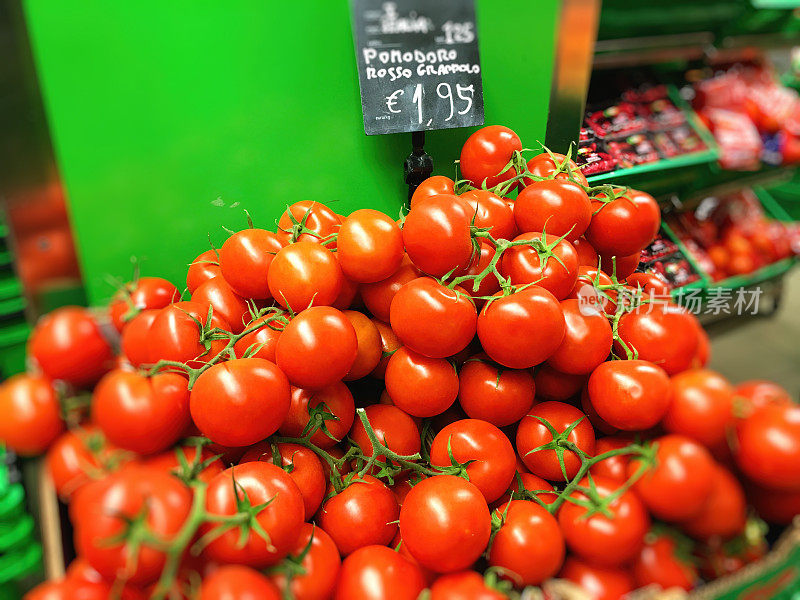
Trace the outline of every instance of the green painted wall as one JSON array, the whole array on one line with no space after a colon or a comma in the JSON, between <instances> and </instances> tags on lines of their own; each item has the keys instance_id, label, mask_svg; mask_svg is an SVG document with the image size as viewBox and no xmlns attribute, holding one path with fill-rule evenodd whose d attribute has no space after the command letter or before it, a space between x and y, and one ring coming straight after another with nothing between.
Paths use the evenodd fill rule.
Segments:
<instances>
[{"instance_id":1,"label":"green painted wall","mask_svg":"<svg viewBox=\"0 0 800 600\"><path fill-rule=\"evenodd\" d=\"M208 247L207 234L218 244L224 239L223 225L237 230L245 225L241 210L212 205L216 198L248 208L258 225L271 226L287 203L306 198L331 203L340 214L368 205L396 215L407 191L402 181L402 162L410 150L410 134L367 138L363 131L348 4L345 0L312 0L302 3L257 0L201 1L24 0L25 13L57 159L66 188L90 301L99 302L112 292L106 276L130 277L130 256L141 258L143 274L164 275L181 286L187 262ZM544 139L558 1L513 2L478 0L478 19L487 122L511 125L529 147ZM426 147L437 162L436 173L453 174L452 162L469 129L430 132Z\"/></svg>"}]
</instances>

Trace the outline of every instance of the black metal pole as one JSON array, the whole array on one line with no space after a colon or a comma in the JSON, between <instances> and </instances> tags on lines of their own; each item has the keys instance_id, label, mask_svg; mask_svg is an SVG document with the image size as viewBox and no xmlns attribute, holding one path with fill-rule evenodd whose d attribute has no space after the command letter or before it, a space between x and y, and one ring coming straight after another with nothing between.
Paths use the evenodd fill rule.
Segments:
<instances>
[{"instance_id":1,"label":"black metal pole","mask_svg":"<svg viewBox=\"0 0 800 600\"><path fill-rule=\"evenodd\" d=\"M418 186L426 179L431 176L433 169L433 160L431 156L426 153L424 149L425 137L425 131L412 132L412 152L406 159L404 165L404 175L405 181L409 188L408 195L409 200Z\"/></svg>"}]
</instances>

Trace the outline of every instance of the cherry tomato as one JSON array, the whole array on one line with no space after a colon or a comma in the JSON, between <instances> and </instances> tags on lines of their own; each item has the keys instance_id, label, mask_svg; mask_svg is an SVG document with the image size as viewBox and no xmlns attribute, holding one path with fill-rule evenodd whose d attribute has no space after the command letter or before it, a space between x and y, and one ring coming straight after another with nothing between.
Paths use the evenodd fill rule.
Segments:
<instances>
[{"instance_id":1,"label":"cherry tomato","mask_svg":"<svg viewBox=\"0 0 800 600\"><path fill-rule=\"evenodd\" d=\"M639 287L645 295L649 296L651 295L657 298L669 299L669 295L671 291L671 285L664 279L655 273L637 272L630 275L626 278L626 283L634 288Z\"/></svg>"},{"instance_id":2,"label":"cherry tomato","mask_svg":"<svg viewBox=\"0 0 800 600\"><path fill-rule=\"evenodd\" d=\"M179 532L189 514L192 497L191 490L177 479L158 470L142 467L132 467L110 475L103 480L103 485L90 489L89 485L83 487L89 494L89 499L76 509L75 534L75 545L79 554L107 580L123 579L135 584L147 584L158 578L165 564L166 554L153 544L143 541L133 555L123 540L108 542L126 531L129 521L142 517L151 534L168 543Z\"/></svg>"},{"instance_id":3,"label":"cherry tomato","mask_svg":"<svg viewBox=\"0 0 800 600\"><path fill-rule=\"evenodd\" d=\"M657 585L666 590L673 588L681 588L688 591L694 587L698 577L697 571L688 560L678 557L675 542L665 534L648 539L633 564L632 569L637 588L649 585Z\"/></svg>"},{"instance_id":4,"label":"cherry tomato","mask_svg":"<svg viewBox=\"0 0 800 600\"><path fill-rule=\"evenodd\" d=\"M121 335L120 343L122 352L132 366L140 366L149 362L150 346L150 328L156 317L159 313L159 309L144 309L124 325Z\"/></svg>"},{"instance_id":5,"label":"cherry tomato","mask_svg":"<svg viewBox=\"0 0 800 600\"><path fill-rule=\"evenodd\" d=\"M616 311L617 292L611 289L602 290L598 286L611 286L613 283L610 277L604 272L596 267L589 267L581 265L578 269L578 276L574 287L567 297L569 299L579 299L581 306L588 308L596 308L610 315L614 315Z\"/></svg>"},{"instance_id":6,"label":"cherry tomato","mask_svg":"<svg viewBox=\"0 0 800 600\"><path fill-rule=\"evenodd\" d=\"M605 194L600 194L592 200L593 217L589 226L583 235L598 253L610 256L628 256L640 251L650 243L657 233L661 220L660 209L653 197L643 192L629 189L619 197L609 200Z\"/></svg>"},{"instance_id":7,"label":"cherry tomato","mask_svg":"<svg viewBox=\"0 0 800 600\"><path fill-rule=\"evenodd\" d=\"M514 152L522 150L522 144L517 134L507 127L496 125L483 127L471 134L464 144L461 151L459 165L462 176L478 188L486 187L490 188L515 176L517 172L513 167L504 171L511 160Z\"/></svg>"},{"instance_id":8,"label":"cherry tomato","mask_svg":"<svg viewBox=\"0 0 800 600\"><path fill-rule=\"evenodd\" d=\"M590 472L593 476L600 476L606 479L613 480L621 484L626 482L628 478L628 466L630 459L630 455L621 454L623 455L611 456L596 463L591 467ZM596 440L595 449L595 455L598 456L607 452L624 448L632 444L632 439L620 436L608 436Z\"/></svg>"},{"instance_id":9,"label":"cherry tomato","mask_svg":"<svg viewBox=\"0 0 800 600\"><path fill-rule=\"evenodd\" d=\"M219 264L219 253L214 249L210 249L200 254L188 267L186 282L188 290L191 294L203 283L222 274Z\"/></svg>"},{"instance_id":10,"label":"cherry tomato","mask_svg":"<svg viewBox=\"0 0 800 600\"><path fill-rule=\"evenodd\" d=\"M26 456L38 455L45 451L50 445L64 431L64 423L62 419L60 402L52 383L47 377L25 374L17 374L5 381L0 387L0 413L3 417L0 421L0 441L19 454Z\"/></svg>"},{"instance_id":11,"label":"cherry tomato","mask_svg":"<svg viewBox=\"0 0 800 600\"><path fill-rule=\"evenodd\" d=\"M506 491L514 478L516 459L513 447L505 434L495 426L487 422L474 419L463 419L444 427L434 438L430 450L430 463L435 466L449 466L451 462L451 455L457 462L464 463L472 461L466 468L467 477L482 493L487 503L494 501Z\"/></svg>"},{"instance_id":12,"label":"cherry tomato","mask_svg":"<svg viewBox=\"0 0 800 600\"><path fill-rule=\"evenodd\" d=\"M323 306L317 306L305 310L292 319L284 329L276 344L276 362L292 384L298 387L316 390L324 388L340 380L347 375L358 354L358 344L355 330L345 315L336 309Z\"/></svg>"},{"instance_id":13,"label":"cherry tomato","mask_svg":"<svg viewBox=\"0 0 800 600\"><path fill-rule=\"evenodd\" d=\"M372 319L377 329L380 336L381 348L381 358L376 368L372 371L371 376L380 379L384 378L388 363L391 357L402 345L390 325L376 319Z\"/></svg>"},{"instance_id":14,"label":"cherry tomato","mask_svg":"<svg viewBox=\"0 0 800 600\"><path fill-rule=\"evenodd\" d=\"M718 536L724 539L732 538L744 530L746 518L746 503L744 491L740 483L732 473L720 465L715 465L712 489L709 497L700 512L694 517L680 524L682 529L693 537L703 540Z\"/></svg>"},{"instance_id":15,"label":"cherry tomato","mask_svg":"<svg viewBox=\"0 0 800 600\"><path fill-rule=\"evenodd\" d=\"M269 268L268 283L271 295L281 306L288 307L297 312L311 306L329 306L337 299L342 287L343 275L335 254L324 246L310 241L301 241L284 247L275 255Z\"/></svg>"},{"instance_id":16,"label":"cherry tomato","mask_svg":"<svg viewBox=\"0 0 800 600\"><path fill-rule=\"evenodd\" d=\"M489 540L491 529L489 509L482 494L475 485L461 478L450 475L438 475L423 480L412 488L406 497L400 512L400 530L404 544L413 557L423 566L438 573L456 572L467 568L473 564L484 551Z\"/></svg>"},{"instance_id":17,"label":"cherry tomato","mask_svg":"<svg viewBox=\"0 0 800 600\"><path fill-rule=\"evenodd\" d=\"M566 373L575 374L588 374L609 357L613 340L611 326L607 318L600 310L590 306L582 305L578 299L566 299L561 302L561 308L565 318L566 327L564 337L560 345L547 361L553 368Z\"/></svg>"},{"instance_id":18,"label":"cherry tomato","mask_svg":"<svg viewBox=\"0 0 800 600\"><path fill-rule=\"evenodd\" d=\"M344 220L338 234L337 256L343 272L348 279L358 282L378 282L394 274L401 264L404 252L402 231L393 220L381 212L370 209L362 209L354 212Z\"/></svg>"},{"instance_id":19,"label":"cherry tomato","mask_svg":"<svg viewBox=\"0 0 800 600\"><path fill-rule=\"evenodd\" d=\"M259 325L260 327L243 336L236 341L233 348L237 358L244 358L246 353L250 352L249 358L261 358L275 363L275 352L278 338L286 324L282 321L274 318L274 315L264 315L250 322L244 329L251 329Z\"/></svg>"},{"instance_id":20,"label":"cherry tomato","mask_svg":"<svg viewBox=\"0 0 800 600\"><path fill-rule=\"evenodd\" d=\"M189 395L186 378L174 373L161 373L150 377L117 369L104 376L95 389L92 405L92 419L102 430L109 441L121 448L143 454L151 454L165 450L177 441L190 423L189 404Z\"/></svg>"},{"instance_id":21,"label":"cherry tomato","mask_svg":"<svg viewBox=\"0 0 800 600\"><path fill-rule=\"evenodd\" d=\"M126 585L123 589L114 589L112 595L112 585L103 581L92 582L72 580L68 578L62 580L45 582L38 585L24 596L22 600L106 600L111 597L115 597L121 600L144 600L144 594L134 587Z\"/></svg>"},{"instance_id":22,"label":"cherry tomato","mask_svg":"<svg viewBox=\"0 0 800 600\"><path fill-rule=\"evenodd\" d=\"M429 197L444 194L455 194L454 181L446 176L433 176L424 180L415 190L410 201L411 206Z\"/></svg>"},{"instance_id":23,"label":"cherry tomato","mask_svg":"<svg viewBox=\"0 0 800 600\"><path fill-rule=\"evenodd\" d=\"M439 576L430 588L430 600L504 600L508 597L499 591L489 587L480 573L473 571L462 571Z\"/></svg>"},{"instance_id":24,"label":"cherry tomato","mask_svg":"<svg viewBox=\"0 0 800 600\"><path fill-rule=\"evenodd\" d=\"M585 238L582 236L571 242L577 253L578 254L579 264L581 266L591 267L597 269L599 258L597 252Z\"/></svg>"},{"instance_id":25,"label":"cherry tomato","mask_svg":"<svg viewBox=\"0 0 800 600\"><path fill-rule=\"evenodd\" d=\"M421 447L420 433L414 420L407 414L395 406L376 404L363 409L367 418L379 441L386 447L400 455L412 455L418 453ZM365 456L372 456L374 452L364 426L359 418L357 418L350 433L350 437L359 447ZM378 461L385 462L385 457L379 457Z\"/></svg>"},{"instance_id":26,"label":"cherry tomato","mask_svg":"<svg viewBox=\"0 0 800 600\"><path fill-rule=\"evenodd\" d=\"M619 336L629 349L638 351L638 358L652 362L664 369L670 376L685 370L690 366L698 345L698 336L693 316L687 313L683 309L671 304L651 304L650 309L640 309L623 315L619 321L618 330ZM625 357L625 351L618 342L615 346L617 354Z\"/></svg>"},{"instance_id":27,"label":"cherry tomato","mask_svg":"<svg viewBox=\"0 0 800 600\"><path fill-rule=\"evenodd\" d=\"M267 299L271 297L267 281L269 269L275 255L284 245L275 233L262 229L251 228L232 234L224 243L219 252L219 261L221 274L234 293L245 298L262 299Z\"/></svg>"},{"instance_id":28,"label":"cherry tomato","mask_svg":"<svg viewBox=\"0 0 800 600\"><path fill-rule=\"evenodd\" d=\"M497 296L482 309L478 317L477 332L484 350L492 360L510 368L528 368L544 362L557 349L564 337L565 327L564 316L558 301L550 292L538 286L531 286L507 296Z\"/></svg>"},{"instance_id":29,"label":"cherry tomato","mask_svg":"<svg viewBox=\"0 0 800 600\"><path fill-rule=\"evenodd\" d=\"M478 307L483 306L485 301L480 296L490 296L499 291L501 287L496 275L494 273L490 273L481 280L477 289L474 289L474 282L466 281L463 288L473 297L473 300ZM496 253L495 247L488 242L482 240L476 259L465 274L472 276L476 276L482 273L489 265L492 261Z\"/></svg>"},{"instance_id":30,"label":"cherry tomato","mask_svg":"<svg viewBox=\"0 0 800 600\"><path fill-rule=\"evenodd\" d=\"M633 275L641 260L641 252L637 251L630 255L624 256L615 256L604 254L599 254L599 263L603 271L610 276L614 276L618 281L622 281Z\"/></svg>"},{"instance_id":31,"label":"cherry tomato","mask_svg":"<svg viewBox=\"0 0 800 600\"><path fill-rule=\"evenodd\" d=\"M243 527L231 527L210 542L204 552L210 558L219 562L243 564L259 568L278 563L295 547L304 518L304 505L302 496L291 476L282 469L269 462L256 461L244 463L223 471L212 480L207 489L206 510L213 515L235 515L238 511L237 506L243 503L251 507L266 505L251 516L251 521ZM209 523L201 526L202 535L225 525ZM269 537L268 543L255 528L254 524Z\"/></svg>"},{"instance_id":32,"label":"cherry tomato","mask_svg":"<svg viewBox=\"0 0 800 600\"><path fill-rule=\"evenodd\" d=\"M759 409L738 423L737 430L738 443L734 453L737 464L744 474L759 485L778 490L795 491L800 490L800 406L773 404Z\"/></svg>"},{"instance_id":33,"label":"cherry tomato","mask_svg":"<svg viewBox=\"0 0 800 600\"><path fill-rule=\"evenodd\" d=\"M292 387L289 411L279 428L280 434L290 437L302 437L305 428L310 424L310 411L324 404L324 411L336 418L324 420L326 432L320 428L310 438L311 443L321 448L328 450L345 437L350 430L355 418L355 408L353 396L347 386L340 382L336 382L324 388L314 391Z\"/></svg>"},{"instance_id":34,"label":"cherry tomato","mask_svg":"<svg viewBox=\"0 0 800 600\"><path fill-rule=\"evenodd\" d=\"M47 452L45 463L56 491L60 498L67 501L75 491L90 482L92 478L105 474L105 463L111 463L116 450L112 445L107 443L103 434L96 426L88 426L82 429L78 429L65 432L51 445Z\"/></svg>"},{"instance_id":35,"label":"cherry tomato","mask_svg":"<svg viewBox=\"0 0 800 600\"><path fill-rule=\"evenodd\" d=\"M399 553L381 545L370 545L359 549L346 558L342 564L334 596L334 600L416 600L426 586L423 574L419 567Z\"/></svg>"},{"instance_id":36,"label":"cherry tomato","mask_svg":"<svg viewBox=\"0 0 800 600\"><path fill-rule=\"evenodd\" d=\"M515 201L514 208L514 219L519 230L523 232L540 231L546 230L548 234L558 237L564 236L571 241L581 237L592 219L592 205L586 192L577 184L560 179L531 182L520 192Z\"/></svg>"},{"instance_id":37,"label":"cherry tomato","mask_svg":"<svg viewBox=\"0 0 800 600\"><path fill-rule=\"evenodd\" d=\"M230 330L230 325L219 316L212 313L211 321L208 321L208 308L202 304L190 301L181 301L160 310L149 328L150 347L148 364L156 364L160 359L186 363L190 367L197 368L218 354L228 344L224 339L209 339L208 332L212 329Z\"/></svg>"},{"instance_id":38,"label":"cherry tomato","mask_svg":"<svg viewBox=\"0 0 800 600\"><path fill-rule=\"evenodd\" d=\"M571 497L582 502L591 502L593 508L567 501L561 507L558 514L558 521L569 549L583 559L593 564L608 567L620 567L637 555L644 543L644 538L650 527L650 519L643 504L632 491L628 490L616 495L621 485L619 482L599 476L582 479L579 484L580 490L573 493ZM595 508L594 500L601 502L614 495L614 499L602 505L607 514L601 512L599 505Z\"/></svg>"},{"instance_id":39,"label":"cherry tomato","mask_svg":"<svg viewBox=\"0 0 800 600\"><path fill-rule=\"evenodd\" d=\"M681 522L692 518L699 514L712 491L715 463L706 449L689 438L672 434L655 439L657 446L654 465L647 466L643 476L635 482L634 489L653 516L665 521ZM638 471L642 463L633 456L628 467L628 473L631 477Z\"/></svg>"},{"instance_id":40,"label":"cherry tomato","mask_svg":"<svg viewBox=\"0 0 800 600\"><path fill-rule=\"evenodd\" d=\"M570 243L565 240L558 241L557 237L549 234L535 233L523 233L515 238L513 241L532 240L536 246L513 246L506 250L501 260L500 271L503 276L511 279L514 285L533 283L551 292L558 300L565 298L574 287L578 276L578 261L576 252Z\"/></svg>"},{"instance_id":41,"label":"cherry tomato","mask_svg":"<svg viewBox=\"0 0 800 600\"><path fill-rule=\"evenodd\" d=\"M397 523L399 511L397 500L391 490L380 481L368 474L353 480L344 490L324 501L316 521L332 538L342 556L346 556L365 546L379 545L384 546L391 542L397 531Z\"/></svg>"},{"instance_id":42,"label":"cherry tomato","mask_svg":"<svg viewBox=\"0 0 800 600\"><path fill-rule=\"evenodd\" d=\"M222 565L210 575L204 578L200 591L201 600L253 600L257 598L261 600L280 600L282 597L279 589L268 577L249 567L238 565Z\"/></svg>"},{"instance_id":43,"label":"cherry tomato","mask_svg":"<svg viewBox=\"0 0 800 600\"><path fill-rule=\"evenodd\" d=\"M440 414L452 405L458 395L459 381L455 368L445 358L429 358L402 346L393 353L387 365L384 378L387 392L396 406L414 417L430 417Z\"/></svg>"},{"instance_id":44,"label":"cherry tomato","mask_svg":"<svg viewBox=\"0 0 800 600\"><path fill-rule=\"evenodd\" d=\"M270 462L285 469L297 486L303 499L305 520L311 519L319 507L324 497L326 486L326 477L319 458L312 450L293 443L279 443L272 445L266 442L260 442L249 449L240 459L239 464L255 461L261 461Z\"/></svg>"},{"instance_id":45,"label":"cherry tomato","mask_svg":"<svg viewBox=\"0 0 800 600\"><path fill-rule=\"evenodd\" d=\"M391 326L400 341L411 350L432 358L445 358L456 354L465 348L475 336L477 324L477 314L475 306L464 289L458 286L451 290L430 277L420 277L404 285L393 298L390 311ZM447 327L436 327L436 323L447 323Z\"/></svg>"},{"instance_id":46,"label":"cherry tomato","mask_svg":"<svg viewBox=\"0 0 800 600\"><path fill-rule=\"evenodd\" d=\"M588 595L588 600L618 600L633 590L635 586L632 575L626 569L601 567L590 564L572 556L566 560L558 577L573 582L582 588Z\"/></svg>"},{"instance_id":47,"label":"cherry tomato","mask_svg":"<svg viewBox=\"0 0 800 600\"><path fill-rule=\"evenodd\" d=\"M663 421L664 428L667 432L685 435L711 448L725 442L727 430L734 424L733 405L734 389L723 376L713 371L700 369L693 369L678 374L672 377L670 382L671 400Z\"/></svg>"},{"instance_id":48,"label":"cherry tomato","mask_svg":"<svg viewBox=\"0 0 800 600\"><path fill-rule=\"evenodd\" d=\"M509 488L492 506L496 508L511 500L531 499L535 496L544 503L548 504L552 504L557 498L556 494L547 493L547 490L554 490L553 485L540 477L531 473L519 471L520 465L518 461L517 472ZM538 494L533 494L533 492L543 492ZM523 463L520 468L525 468Z\"/></svg>"},{"instance_id":49,"label":"cherry tomato","mask_svg":"<svg viewBox=\"0 0 800 600\"><path fill-rule=\"evenodd\" d=\"M320 528L305 522L301 527L301 533L290 555L298 560L303 572L296 574L289 579L280 570L269 577L283 593L288 588L293 600L323 600L331 597L333 593L341 566L341 561L337 547L329 535Z\"/></svg>"},{"instance_id":50,"label":"cherry tomato","mask_svg":"<svg viewBox=\"0 0 800 600\"><path fill-rule=\"evenodd\" d=\"M614 428L630 431L639 431L647 429L658 423L669 408L670 400L670 381L665 371L656 365L646 360L615 360L600 364L592 373L588 382L588 397L598 416Z\"/></svg>"},{"instance_id":51,"label":"cherry tomato","mask_svg":"<svg viewBox=\"0 0 800 600\"><path fill-rule=\"evenodd\" d=\"M367 283L360 286L361 297L365 305L375 318L385 323L390 321L390 306L395 295L405 284L419 277L419 272L406 255L397 271L385 279L374 283Z\"/></svg>"},{"instance_id":52,"label":"cherry tomato","mask_svg":"<svg viewBox=\"0 0 800 600\"><path fill-rule=\"evenodd\" d=\"M148 458L145 463L148 467L155 468L184 480L187 476L191 479L195 479L207 483L224 470L221 458L207 447L186 444L186 446L178 446Z\"/></svg>"},{"instance_id":53,"label":"cherry tomato","mask_svg":"<svg viewBox=\"0 0 800 600\"><path fill-rule=\"evenodd\" d=\"M789 393L782 387L772 382L761 380L752 380L738 384L735 388L735 396L743 398L746 402L749 413L764 406L775 404L792 404L792 399Z\"/></svg>"},{"instance_id":54,"label":"cherry tomato","mask_svg":"<svg viewBox=\"0 0 800 600\"><path fill-rule=\"evenodd\" d=\"M79 388L92 385L109 369L113 359L113 352L88 309L72 306L57 309L41 318L33 329L28 342L28 352L40 369L48 378L63 380Z\"/></svg>"},{"instance_id":55,"label":"cherry tomato","mask_svg":"<svg viewBox=\"0 0 800 600\"><path fill-rule=\"evenodd\" d=\"M338 231L341 223L340 217L326 205L313 201L305 200L293 203L281 216L278 225L277 237L284 244L307 241L318 243L325 241ZM336 242L326 244L327 248L336 249ZM302 227L307 231L301 231Z\"/></svg>"},{"instance_id":56,"label":"cherry tomato","mask_svg":"<svg viewBox=\"0 0 800 600\"><path fill-rule=\"evenodd\" d=\"M514 217L514 212L504 199L489 191L480 189L475 189L463 193L459 197L468 203L472 212L472 223L475 227L487 229L493 238L511 240L516 235L517 229Z\"/></svg>"},{"instance_id":57,"label":"cherry tomato","mask_svg":"<svg viewBox=\"0 0 800 600\"><path fill-rule=\"evenodd\" d=\"M530 585L538 585L558 572L564 560L564 537L555 518L544 508L534 501L522 500L514 500L496 509L495 515L502 519L502 524L492 540L488 558L489 565L503 569L502 573L518 587Z\"/></svg>"},{"instance_id":58,"label":"cherry tomato","mask_svg":"<svg viewBox=\"0 0 800 600\"><path fill-rule=\"evenodd\" d=\"M476 357L466 362L459 373L459 386L458 397L461 406L468 416L488 422L498 427L503 427L515 423L527 414L534 402L535 386L533 375L527 370L502 368L485 359Z\"/></svg>"},{"instance_id":59,"label":"cherry tomato","mask_svg":"<svg viewBox=\"0 0 800 600\"><path fill-rule=\"evenodd\" d=\"M355 330L357 339L357 356L344 380L349 381L363 378L376 368L382 357L381 342L381 337L377 327L373 321L361 312L350 310L346 310L342 313L348 318Z\"/></svg>"},{"instance_id":60,"label":"cherry tomato","mask_svg":"<svg viewBox=\"0 0 800 600\"><path fill-rule=\"evenodd\" d=\"M544 363L537 368L534 376L536 397L539 400L546 401L550 400L563 401L575 396L579 394L585 383L587 378L585 375L572 375L563 373L558 371L548 364Z\"/></svg>"},{"instance_id":61,"label":"cherry tomato","mask_svg":"<svg viewBox=\"0 0 800 600\"><path fill-rule=\"evenodd\" d=\"M583 186L587 186L588 183L586 178L573 160L569 160L567 164L563 165L564 161L568 160L564 154L544 152L535 156L527 161L527 168L534 176L552 178L556 180L569 180L570 176ZM531 185L532 180L526 178L522 181L527 185ZM557 173L556 172L561 166L561 171Z\"/></svg>"},{"instance_id":62,"label":"cherry tomato","mask_svg":"<svg viewBox=\"0 0 800 600\"><path fill-rule=\"evenodd\" d=\"M134 282L127 284L116 294L109 306L109 312L111 320L117 331L121 332L125 324L145 309L158 309L163 308L180 299L180 293L174 285L165 279L158 277L141 277Z\"/></svg>"},{"instance_id":63,"label":"cherry tomato","mask_svg":"<svg viewBox=\"0 0 800 600\"><path fill-rule=\"evenodd\" d=\"M290 402L289 382L279 368L269 361L257 358L232 360L214 365L198 377L190 394L190 407L192 419L205 436L217 443L228 446L246 446L257 442L275 433L288 413Z\"/></svg>"},{"instance_id":64,"label":"cherry tomato","mask_svg":"<svg viewBox=\"0 0 800 600\"><path fill-rule=\"evenodd\" d=\"M251 319L248 303L245 299L234 292L224 278L217 277L200 285L192 295L192 302L202 305L207 314L209 306L213 309L213 314L218 315L229 325L233 333L239 333L244 330L245 323Z\"/></svg>"},{"instance_id":65,"label":"cherry tomato","mask_svg":"<svg viewBox=\"0 0 800 600\"><path fill-rule=\"evenodd\" d=\"M747 497L759 517L770 523L781 525L789 525L800 512L800 491L785 491L766 488L749 483L747 490Z\"/></svg>"},{"instance_id":66,"label":"cherry tomato","mask_svg":"<svg viewBox=\"0 0 800 600\"><path fill-rule=\"evenodd\" d=\"M562 433L577 422L566 438L589 456L594 453L595 438L593 429L585 414L571 405L552 401L535 405L529 414L520 421L517 431L516 447L526 467L534 474L548 480L561 481L574 477L582 462L572 450L563 451L563 461L566 474L565 479L556 451L551 449L535 450L541 446L553 441L553 435L542 421L549 423L557 432Z\"/></svg>"},{"instance_id":67,"label":"cherry tomato","mask_svg":"<svg viewBox=\"0 0 800 600\"><path fill-rule=\"evenodd\" d=\"M598 415L589 397L588 386L585 386L581 392L579 405L581 409L587 416L595 430L604 434L609 435L619 433L619 429L609 424Z\"/></svg>"}]
</instances>

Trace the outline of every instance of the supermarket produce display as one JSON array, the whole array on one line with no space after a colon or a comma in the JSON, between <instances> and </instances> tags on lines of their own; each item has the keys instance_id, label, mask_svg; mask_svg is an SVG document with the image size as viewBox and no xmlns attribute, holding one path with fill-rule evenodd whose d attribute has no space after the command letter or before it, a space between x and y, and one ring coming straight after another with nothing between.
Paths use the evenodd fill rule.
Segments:
<instances>
[{"instance_id":1,"label":"supermarket produce display","mask_svg":"<svg viewBox=\"0 0 800 600\"><path fill-rule=\"evenodd\" d=\"M107 307L62 307L39 319L28 342L29 370L0 384L0 441L22 456L43 456L58 495L68 507L76 554L64 578L44 582L26 595L27 600L82 598L448 599L546 597L618 598L634 590L691 589L741 570L768 553L767 525L786 526L800 510L800 409L785 389L766 381L731 382L708 368L710 341L693 311L672 302L672 290L710 277L714 282L789 258L797 242L791 228L774 222L751 191L717 199L662 225L660 205L650 194L629 187L587 180L572 152L530 151L511 128L492 124L468 136L461 149L458 180L438 175L423 181L400 216L364 208L343 216L321 201L303 200L289 204L276 226L249 221L216 249L200 240L183 284L148 273L122 286ZM642 100L655 120L680 128L674 108L660 93ZM620 156L642 155L641 146L629 140L610 149ZM705 237L689 239L678 227L689 219ZM607 115L590 121L600 130L607 126Z\"/></svg>"}]
</instances>

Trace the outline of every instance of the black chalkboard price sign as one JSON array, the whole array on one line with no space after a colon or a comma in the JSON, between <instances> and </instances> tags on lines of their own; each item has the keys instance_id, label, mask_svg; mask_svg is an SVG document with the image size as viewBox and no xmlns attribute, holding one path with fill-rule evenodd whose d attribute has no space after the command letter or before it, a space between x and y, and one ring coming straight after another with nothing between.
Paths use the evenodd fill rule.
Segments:
<instances>
[{"instance_id":1,"label":"black chalkboard price sign","mask_svg":"<svg viewBox=\"0 0 800 600\"><path fill-rule=\"evenodd\" d=\"M409 132L480 125L484 124L484 108L474 0L351 0L354 32L365 132L369 135Z\"/></svg>"}]
</instances>

